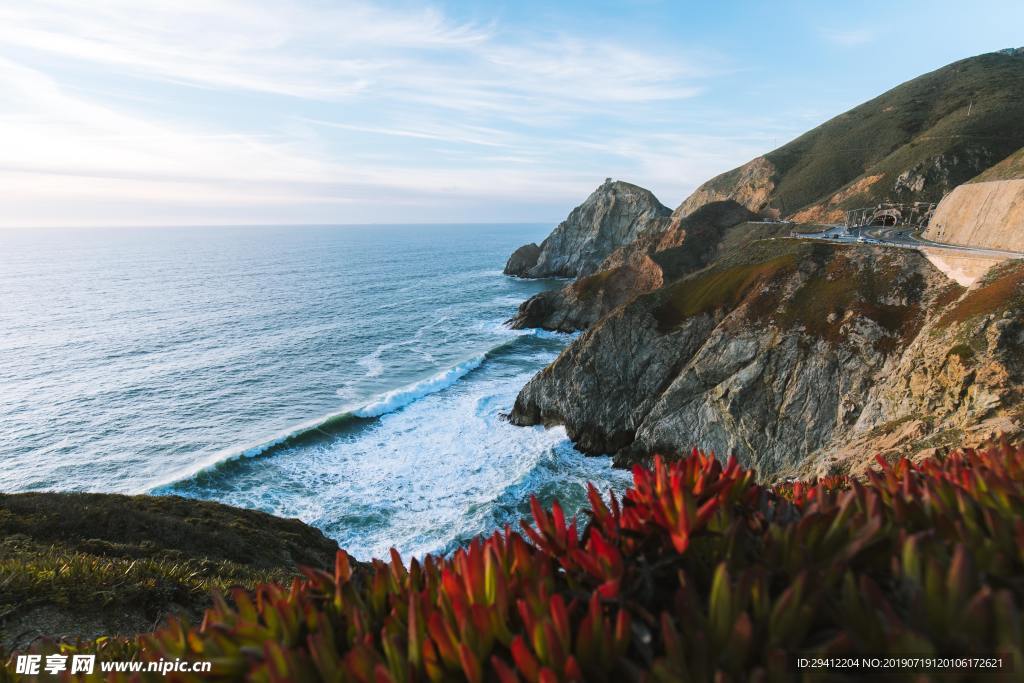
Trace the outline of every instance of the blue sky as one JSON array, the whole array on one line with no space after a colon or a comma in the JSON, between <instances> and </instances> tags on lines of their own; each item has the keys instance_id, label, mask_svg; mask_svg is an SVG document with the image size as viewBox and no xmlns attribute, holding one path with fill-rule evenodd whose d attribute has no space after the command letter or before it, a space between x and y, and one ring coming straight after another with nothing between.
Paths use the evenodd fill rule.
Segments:
<instances>
[{"instance_id":1,"label":"blue sky","mask_svg":"<svg viewBox=\"0 0 1024 683\"><path fill-rule=\"evenodd\" d=\"M646 186L672 208L703 180L758 155L898 83L966 56L1024 44L1024 2L684 2L632 1L446 3L213 0L191 3L185 0L0 0L0 226L558 221L608 175Z\"/></svg>"}]
</instances>

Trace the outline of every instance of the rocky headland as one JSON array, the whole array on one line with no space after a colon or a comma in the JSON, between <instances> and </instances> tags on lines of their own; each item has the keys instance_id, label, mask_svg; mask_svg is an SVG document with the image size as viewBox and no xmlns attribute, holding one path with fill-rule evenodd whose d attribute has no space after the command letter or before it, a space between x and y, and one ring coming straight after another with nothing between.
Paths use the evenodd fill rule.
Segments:
<instances>
[{"instance_id":1,"label":"rocky headland","mask_svg":"<svg viewBox=\"0 0 1024 683\"><path fill-rule=\"evenodd\" d=\"M644 232L661 230L668 222L672 212L660 203L650 191L629 183L608 179L596 190L561 223L552 232L539 246L528 244L515 251L503 271L508 275L536 278L551 277L582 277L595 272L612 251L621 245L631 243Z\"/></svg>"},{"instance_id":2,"label":"rocky headland","mask_svg":"<svg viewBox=\"0 0 1024 683\"><path fill-rule=\"evenodd\" d=\"M1021 302L1014 283L1024 276L1024 266L1014 263L967 291L938 271L924 256L911 251L806 243L780 239L763 241L673 285L642 296L603 318L522 389L509 419L517 425L564 424L571 438L585 453L611 453L622 466L656 453L681 454L695 447L736 456L768 478L808 471L818 474L859 469L873 452L912 455L934 452L932 448L987 440L997 433L1016 434L1021 431L1020 384L1024 367L1024 335L1018 315Z\"/></svg>"},{"instance_id":3,"label":"rocky headland","mask_svg":"<svg viewBox=\"0 0 1024 683\"><path fill-rule=\"evenodd\" d=\"M505 272L523 277L572 276L575 281L527 300L510 322L514 326L585 332L521 390L509 419L517 425L562 424L576 445L589 454L611 454L621 466L659 454L687 453L694 447L735 456L767 478L861 471L874 453L923 457L944 448L1018 436L1024 431L1024 261L1007 261L993 268L936 268L956 255L791 239L802 223L840 220L844 210L883 201L932 201L961 195L986 205L970 236L979 244L1016 244L1023 233L1015 185L1024 141L1024 101L1015 85L1024 74L1024 51L1010 50L963 60L908 82L828 122L784 146L705 183L668 215L653 196L625 183L605 183L539 246L527 245L514 254ZM1015 184L1000 206L985 200L986 183ZM618 187L630 187L631 203L617 201ZM980 109L968 102L986 92Z\"/></svg>"}]
</instances>

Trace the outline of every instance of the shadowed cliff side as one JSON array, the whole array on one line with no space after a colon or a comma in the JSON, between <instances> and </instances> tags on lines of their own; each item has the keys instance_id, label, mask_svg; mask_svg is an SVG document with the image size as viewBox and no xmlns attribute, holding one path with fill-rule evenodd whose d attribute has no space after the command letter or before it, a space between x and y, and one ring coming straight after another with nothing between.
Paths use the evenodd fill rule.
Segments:
<instances>
[{"instance_id":1,"label":"shadowed cliff side","mask_svg":"<svg viewBox=\"0 0 1024 683\"><path fill-rule=\"evenodd\" d=\"M924 236L931 240L969 246L1024 252L1024 147L1012 155L965 184L957 187L939 203Z\"/></svg>"},{"instance_id":2,"label":"shadowed cliff side","mask_svg":"<svg viewBox=\"0 0 1024 683\"><path fill-rule=\"evenodd\" d=\"M564 424L571 438L587 453L614 453L617 464L625 464L655 452L684 453L696 446L724 454L733 452L768 478L794 469L819 452L862 438L860 449L846 457L860 459L873 448L912 453L970 436L965 426L998 421L1003 432L1018 433L1020 401L1012 380L1024 364L1017 335L1019 284L1011 275L996 288L964 291L916 252L766 239L726 257L711 267L616 309L572 344L553 364L534 377L520 393L510 418L516 424ZM959 345L964 325L978 325L972 310L994 315L1010 310L1001 337L977 337L969 352ZM911 379L919 366L960 377L926 385ZM955 369L962 351L985 374ZM905 386L898 398L882 399L882 387ZM840 459L820 466L826 469L851 468L854 462ZM911 433L899 435L916 410L920 414ZM1024 273L1024 265L1014 261L1008 273Z\"/></svg>"},{"instance_id":3,"label":"shadowed cliff side","mask_svg":"<svg viewBox=\"0 0 1024 683\"><path fill-rule=\"evenodd\" d=\"M688 218L674 220L663 228L646 230L630 243L619 246L606 257L595 274L582 277L562 289L543 292L524 302L510 324L517 329L537 327L559 331L574 331L588 327L615 308L628 302L640 294L658 289L668 282L704 267L726 250L737 247L741 242L781 230L781 225L746 224L756 216L735 202L727 201L705 206Z\"/></svg>"}]
</instances>

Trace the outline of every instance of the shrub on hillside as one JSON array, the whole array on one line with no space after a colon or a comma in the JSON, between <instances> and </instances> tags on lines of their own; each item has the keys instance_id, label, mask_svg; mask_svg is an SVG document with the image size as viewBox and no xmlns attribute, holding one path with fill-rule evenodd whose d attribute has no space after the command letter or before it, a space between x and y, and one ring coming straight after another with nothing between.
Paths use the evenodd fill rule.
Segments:
<instances>
[{"instance_id":1,"label":"shrub on hillside","mask_svg":"<svg viewBox=\"0 0 1024 683\"><path fill-rule=\"evenodd\" d=\"M968 450L919 464L882 462L864 481L841 478L768 487L756 483L753 472L696 452L681 461L634 468L634 488L607 503L591 488L589 518L581 534L556 503L550 511L533 502L533 521L470 544L449 558L428 557L405 564L397 554L354 576L347 555L339 552L334 575L311 570L289 587L265 585L252 594L239 589L216 603L198 629L175 623L139 640L141 660L209 659L214 673L202 680L315 681L621 681L793 680L797 656L904 655L1010 656L1021 667L1024 590L1024 449L1001 448L980 452Z\"/></svg>"}]
</instances>

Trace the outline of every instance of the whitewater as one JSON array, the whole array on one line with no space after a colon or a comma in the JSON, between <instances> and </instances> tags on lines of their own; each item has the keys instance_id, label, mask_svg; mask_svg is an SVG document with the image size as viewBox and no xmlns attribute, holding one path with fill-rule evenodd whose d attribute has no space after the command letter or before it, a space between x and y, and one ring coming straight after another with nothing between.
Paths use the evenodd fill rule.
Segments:
<instances>
[{"instance_id":1,"label":"whitewater","mask_svg":"<svg viewBox=\"0 0 1024 683\"><path fill-rule=\"evenodd\" d=\"M0 235L0 396L0 491L74 490L187 496L262 510L312 523L360 559L384 556L392 545L407 555L449 551L473 535L497 529L526 514L529 495L561 500L571 511L583 505L587 480L606 490L623 488L626 478L603 458L586 458L574 449L562 429L516 428L504 419L519 389L570 341L567 335L508 329L503 323L526 297L557 283L523 281L501 275L500 268L512 248L545 235L545 225L436 225L118 229L3 231Z\"/></svg>"}]
</instances>

